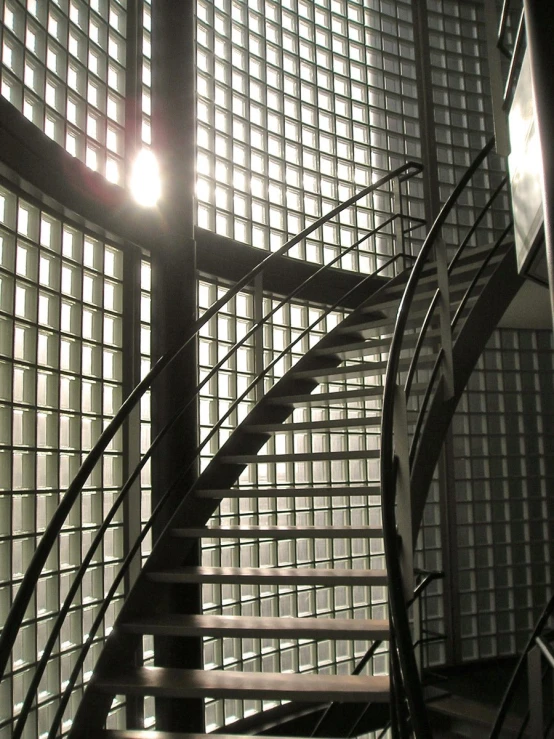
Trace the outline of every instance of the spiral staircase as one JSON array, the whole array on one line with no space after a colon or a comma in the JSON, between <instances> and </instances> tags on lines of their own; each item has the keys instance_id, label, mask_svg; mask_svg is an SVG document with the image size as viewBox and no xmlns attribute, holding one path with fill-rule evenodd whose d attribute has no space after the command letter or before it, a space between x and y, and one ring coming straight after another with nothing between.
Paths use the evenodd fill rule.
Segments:
<instances>
[{"instance_id":1,"label":"spiral staircase","mask_svg":"<svg viewBox=\"0 0 554 739\"><path fill-rule=\"evenodd\" d=\"M302 735L354 736L392 723L394 736L432 736L414 653L407 606L416 589L413 554L429 486L454 409L486 341L521 284L508 226L493 244L482 244L478 228L507 182L502 181L449 261L439 233L470 179L492 150L491 141L460 181L432 227L418 257L363 300L271 387L218 451L191 490L169 490L167 494L179 503L125 602L113 632L109 636L68 734L74 739L183 739L188 708L205 698L285 701L289 717L297 710L309 716ZM182 654L204 637L321 641L352 640L368 650L354 674L309 671L274 673L188 667ZM201 614L200 591L204 584L250 588L329 589L388 588L388 613L377 610L362 618L333 618L289 612L270 617L245 605L242 613ZM204 538L239 545L247 540L274 542L273 552L287 551L278 544L307 542L311 552L319 541L330 541L336 550L370 552L368 541L384 540L385 556L378 569L370 566L370 557L315 559L293 563L276 557L270 566L216 566L202 562L199 544ZM356 482L306 483L253 486L244 469L273 462L340 462L359 461L366 474ZM26 601L56 535L55 529L78 497L81 481L77 479L35 560L1 636L2 672L24 616ZM106 718L116 695L138 703L150 696L170 709L151 732L140 727L140 722L120 730L106 730ZM277 499L270 516L238 516L234 525L220 525L217 512L233 498ZM144 380L101 439L94 453L98 459L131 408L172 359L167 357ZM308 501L316 497L344 499L343 514L334 518L314 515ZM319 433L354 432L355 443L329 448L316 445ZM139 647L144 636L156 638L154 663L140 664ZM280 499L307 499L304 516L280 512ZM282 432L308 440L303 448L281 449L274 441ZM387 645L389 673L371 667L378 642ZM337 702L350 719L329 724L331 706ZM370 517L368 503L378 496L382 499L382 517ZM389 177L407 178L420 170L408 165ZM24 736L24 709L14 727L13 737ZM121 492L123 496L155 449L155 445ZM48 735L58 736L64 701ZM140 538L128 554L128 564L140 548ZM404 253L389 260L398 267L404 262ZM203 318L204 322L217 312L224 298ZM74 680L79 675L85 656L74 667ZM260 382L271 371L271 363L255 382ZM408 232L407 218L394 216ZM35 698L30 685L27 709ZM253 277L249 273L235 291Z\"/></svg>"}]
</instances>

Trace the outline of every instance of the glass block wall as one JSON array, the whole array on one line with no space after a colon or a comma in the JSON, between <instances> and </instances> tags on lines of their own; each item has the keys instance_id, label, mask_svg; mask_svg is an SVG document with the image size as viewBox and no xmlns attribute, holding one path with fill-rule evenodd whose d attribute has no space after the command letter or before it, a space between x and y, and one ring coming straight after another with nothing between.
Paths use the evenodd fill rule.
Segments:
<instances>
[{"instance_id":1,"label":"glass block wall","mask_svg":"<svg viewBox=\"0 0 554 739\"><path fill-rule=\"evenodd\" d=\"M55 2L48 0L28 0L27 4L16 0L4 0L0 3L3 25L1 56L1 94L47 135L92 169L99 172L112 182L121 184L123 180L125 101L126 0L62 0Z\"/></svg>"},{"instance_id":2,"label":"glass block wall","mask_svg":"<svg viewBox=\"0 0 554 739\"><path fill-rule=\"evenodd\" d=\"M464 660L514 653L523 648L531 629L552 591L552 574L554 506L550 492L554 446L551 423L553 409L552 380L554 358L551 332L502 329L495 332L477 366L455 415L457 552L459 571L459 609L461 621L461 653Z\"/></svg>"},{"instance_id":3,"label":"glass block wall","mask_svg":"<svg viewBox=\"0 0 554 739\"><path fill-rule=\"evenodd\" d=\"M420 156L413 36L410 3L403 0L368 4L358 0L284 0L227 0L220 2L197 0L197 81L198 95L197 168L198 225L238 241L273 250L342 201L396 167ZM387 190L362 203L352 215L314 235L307 244L297 246L291 255L321 263L327 261L340 245L348 246L391 211L391 197ZM375 269L365 246L342 264L343 268L366 271ZM409 182L409 214L423 217L421 182ZM390 236L372 246L370 253L391 253Z\"/></svg>"},{"instance_id":4,"label":"glass block wall","mask_svg":"<svg viewBox=\"0 0 554 739\"><path fill-rule=\"evenodd\" d=\"M93 235L4 186L0 190L0 407L1 421L0 474L0 606L2 623L40 536L85 455L121 402L123 370L122 341L123 255L119 247ZM11 736L10 716L20 710L34 662L40 655L57 611L64 599L72 579L122 481L122 437L117 434L102 462L88 479L79 503L73 510L43 574L13 654L11 687L4 681L0 709L0 737ZM86 635L123 556L122 517L117 514L94 558L40 686L40 698L28 723L26 737L40 737L52 717L81 642ZM67 716L73 712L105 637L117 614L123 593L118 593L108 613L73 694Z\"/></svg>"},{"instance_id":5,"label":"glass block wall","mask_svg":"<svg viewBox=\"0 0 554 739\"><path fill-rule=\"evenodd\" d=\"M464 172L494 132L488 77L486 38L483 4L479 2L451 0L427 0L434 123L437 146L438 172L441 203L445 201ZM473 178L471 186L464 192L458 206L448 219L447 225L443 230L443 238L448 246L457 246L503 175L504 167L500 159L494 155L489 158L487 166ZM486 216L479 233L479 244L492 243L508 223L509 206L506 195L502 195L490 214Z\"/></svg>"}]
</instances>

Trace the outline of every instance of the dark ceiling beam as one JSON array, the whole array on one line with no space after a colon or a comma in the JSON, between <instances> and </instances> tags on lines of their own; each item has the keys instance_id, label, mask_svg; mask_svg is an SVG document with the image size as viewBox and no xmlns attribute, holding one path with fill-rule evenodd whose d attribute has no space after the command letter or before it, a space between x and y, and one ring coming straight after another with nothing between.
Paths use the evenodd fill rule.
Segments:
<instances>
[{"instance_id":1,"label":"dark ceiling beam","mask_svg":"<svg viewBox=\"0 0 554 739\"><path fill-rule=\"evenodd\" d=\"M197 265L200 272L232 282L236 281L267 257L267 251L241 243L196 227L195 234L197 249ZM359 304L361 296L354 293L342 302L341 297L361 282L365 276L351 271L336 269L329 269L321 274L309 285L299 293L298 298L332 306L338 300L340 308L352 308ZM284 296L290 293L321 268L319 265L284 256L269 263L263 273L263 290ZM387 283L387 278L377 276L366 282L363 289L369 295Z\"/></svg>"}]
</instances>

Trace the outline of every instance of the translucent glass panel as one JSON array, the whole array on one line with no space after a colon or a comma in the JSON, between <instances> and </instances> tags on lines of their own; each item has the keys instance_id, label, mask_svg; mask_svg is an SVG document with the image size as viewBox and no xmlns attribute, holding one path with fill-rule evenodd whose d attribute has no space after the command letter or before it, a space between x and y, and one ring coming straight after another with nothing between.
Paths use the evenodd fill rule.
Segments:
<instances>
[{"instance_id":1,"label":"translucent glass panel","mask_svg":"<svg viewBox=\"0 0 554 739\"><path fill-rule=\"evenodd\" d=\"M264 249L274 249L386 171L419 156L419 133L411 10L408 2L374 4L371 9L359 0L287 0L283 2L268 0L211 2L198 0L197 43L198 104L197 165L198 226ZM371 212L391 212L390 194L381 193L325 232L315 234L312 242L295 249L294 256L321 263L327 259L324 251L350 245L380 218ZM421 193L415 183L410 190L410 213L421 216ZM356 258L344 268L360 269Z\"/></svg>"},{"instance_id":2,"label":"translucent glass panel","mask_svg":"<svg viewBox=\"0 0 554 739\"><path fill-rule=\"evenodd\" d=\"M140 331L141 377L145 376L151 367L151 263L146 259L142 259L141 264ZM143 456L148 450L151 443L151 394L149 390L143 397L140 404L140 416L141 432L140 451ZM152 512L151 499L151 470L150 463L147 463L141 474L141 518L143 527L148 521ZM142 550L143 557L147 557L151 549L151 538L148 534L143 543Z\"/></svg>"},{"instance_id":3,"label":"translucent glass panel","mask_svg":"<svg viewBox=\"0 0 554 739\"><path fill-rule=\"evenodd\" d=\"M454 420L454 436L456 447L456 504L462 656L466 660L513 653L523 648L531 628L551 593L552 573L554 508L550 488L553 471L554 447L551 419L554 408L552 390L553 357L551 332L504 330L495 333L471 378Z\"/></svg>"},{"instance_id":4,"label":"translucent glass panel","mask_svg":"<svg viewBox=\"0 0 554 739\"><path fill-rule=\"evenodd\" d=\"M220 419L224 419L220 428L202 450L202 468L209 460L227 439L230 433L247 414L255 402L255 391L251 391L224 420L235 400L242 396L255 376L255 357L253 337L249 337L245 342L220 368L204 386L200 393L200 412L201 442L205 439L207 434ZM203 381L211 370L224 358L237 341L244 337L253 325L254 299L251 293L242 291L231 302L201 329L198 346L199 360L199 381ZM229 289L212 281L201 280L199 286L199 301L200 315Z\"/></svg>"},{"instance_id":5,"label":"translucent glass panel","mask_svg":"<svg viewBox=\"0 0 554 739\"><path fill-rule=\"evenodd\" d=\"M122 302L123 256L120 250L2 187L0 195L0 620L4 622L13 596L36 548L37 537L43 532L83 458L120 405L122 377ZM117 492L122 477L122 437L118 434L89 478L78 503L73 508L39 583L9 665L12 680L4 683L0 704L0 735L3 739L11 733L10 716L19 712L32 671L76 571ZM122 517L117 514L94 556L39 688L39 702L29 720L28 737L41 736L57 705L58 696L68 678L80 646L98 612L99 603L112 582L123 554ZM122 596L116 596L83 669L72 701L78 701L82 682L88 679L104 638L111 628Z\"/></svg>"},{"instance_id":6,"label":"translucent glass panel","mask_svg":"<svg viewBox=\"0 0 554 739\"><path fill-rule=\"evenodd\" d=\"M112 182L121 183L123 174L125 102L126 0L26 0L1 0L0 5L3 27L1 46L1 94L47 135L92 169L106 176Z\"/></svg>"},{"instance_id":7,"label":"translucent glass panel","mask_svg":"<svg viewBox=\"0 0 554 739\"><path fill-rule=\"evenodd\" d=\"M141 3L142 11L142 74L141 78L142 82L142 124L141 135L142 141L145 146L149 146L152 142L151 137L151 27L152 23L151 12L151 0L145 0Z\"/></svg>"},{"instance_id":8,"label":"translucent glass panel","mask_svg":"<svg viewBox=\"0 0 554 739\"><path fill-rule=\"evenodd\" d=\"M483 3L462 0L427 0L434 117L441 202L445 201L464 172L487 141L494 133L486 57L486 36ZM500 178L503 168L499 158L493 157L488 159L488 169L481 170L466 191L443 231L445 240L450 247L458 245L481 208L486 202ZM483 222L478 243L492 243L507 224L509 208L507 196L503 196Z\"/></svg>"}]
</instances>

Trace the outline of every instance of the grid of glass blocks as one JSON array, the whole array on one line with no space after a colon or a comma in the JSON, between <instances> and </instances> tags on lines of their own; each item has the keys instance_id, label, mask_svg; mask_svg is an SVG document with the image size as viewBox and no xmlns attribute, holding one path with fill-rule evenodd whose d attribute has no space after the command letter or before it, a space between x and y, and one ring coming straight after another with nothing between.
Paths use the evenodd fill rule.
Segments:
<instances>
[{"instance_id":1,"label":"grid of glass blocks","mask_svg":"<svg viewBox=\"0 0 554 739\"><path fill-rule=\"evenodd\" d=\"M126 0L2 0L0 4L2 28L1 47L1 94L47 135L92 169L101 173L111 182L121 183L123 174L125 106Z\"/></svg>"},{"instance_id":2,"label":"grid of glass blocks","mask_svg":"<svg viewBox=\"0 0 554 739\"><path fill-rule=\"evenodd\" d=\"M277 248L309 224L389 170L420 156L420 145L411 8L409 2L382 2L370 8L360 0L250 0L197 0L197 172L198 226L270 251ZM338 222L312 235L310 242L296 246L292 255L322 264L340 247L349 246L391 212L391 196L387 189L343 216ZM391 253L390 237L369 245L365 243L342 267L369 271L367 255L377 252ZM408 183L409 214L423 216L421 184L415 181Z\"/></svg>"},{"instance_id":3,"label":"grid of glass blocks","mask_svg":"<svg viewBox=\"0 0 554 739\"><path fill-rule=\"evenodd\" d=\"M255 368L256 364L253 335L220 367L200 392L199 410L200 424L200 441L203 442L210 431L229 411L235 400L242 396L256 375ZM198 345L199 367L199 381L202 382L214 367L253 326L254 308L254 298L251 292L241 291L221 311L201 328ZM256 394L254 390L249 392L222 423L219 429L203 449L200 467L204 468L211 458L228 438L231 432L253 407ZM199 316L227 291L228 287L213 280L201 279L199 283Z\"/></svg>"},{"instance_id":4,"label":"grid of glass blocks","mask_svg":"<svg viewBox=\"0 0 554 739\"><path fill-rule=\"evenodd\" d=\"M457 533L462 658L468 660L518 652L523 648L529 633L551 592L552 574L554 507L550 490L554 469L554 455L552 377L554 361L551 332L501 329L494 334L476 368L454 419Z\"/></svg>"},{"instance_id":5,"label":"grid of glass blocks","mask_svg":"<svg viewBox=\"0 0 554 739\"><path fill-rule=\"evenodd\" d=\"M434 118L437 144L438 172L441 202L445 202L462 175L493 133L492 111L487 73L486 52L486 34L483 3L464 0L427 0ZM456 209L450 216L443 230L443 238L448 246L458 246L480 210L485 204L504 173L501 159L493 155L474 177L470 186L464 191ZM508 223L509 206L507 196L503 194L483 221L478 238L480 244L493 243Z\"/></svg>"},{"instance_id":6,"label":"grid of glass blocks","mask_svg":"<svg viewBox=\"0 0 554 739\"><path fill-rule=\"evenodd\" d=\"M123 254L118 248L97 238L4 187L0 188L0 620L4 622L10 604L40 537L85 455L121 402L122 368L122 298ZM0 705L0 737L10 736L12 716L19 712L35 664L76 571L122 482L122 440L118 434L86 483L78 504L73 508L39 582L9 666L11 680L4 681ZM26 737L42 736L50 722L77 655L95 617L106 590L110 587L123 555L122 517L116 515L92 561L46 670L28 725ZM119 608L121 593L116 596L90 652L65 716L71 716ZM71 722L66 719L64 733Z\"/></svg>"},{"instance_id":7,"label":"grid of glass blocks","mask_svg":"<svg viewBox=\"0 0 554 739\"><path fill-rule=\"evenodd\" d=\"M152 142L151 121L151 28L152 24L151 9L151 0L144 0L141 4L142 8L142 69L141 73L142 91L141 99L142 109L142 117L141 138L144 146L150 146Z\"/></svg>"},{"instance_id":8,"label":"grid of glass blocks","mask_svg":"<svg viewBox=\"0 0 554 739\"><path fill-rule=\"evenodd\" d=\"M144 257L141 261L140 335L141 378L147 374L151 367L151 292L151 262ZM140 407L141 440L140 445L140 451L141 455L145 454L151 445L151 392L147 391L141 400ZM150 518L152 510L151 501L151 468L148 462L141 473L141 522L144 527ZM151 551L151 537L147 536L142 545L142 555L145 559Z\"/></svg>"}]
</instances>

